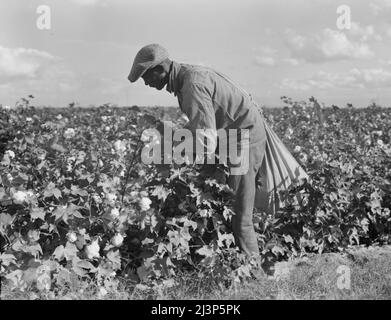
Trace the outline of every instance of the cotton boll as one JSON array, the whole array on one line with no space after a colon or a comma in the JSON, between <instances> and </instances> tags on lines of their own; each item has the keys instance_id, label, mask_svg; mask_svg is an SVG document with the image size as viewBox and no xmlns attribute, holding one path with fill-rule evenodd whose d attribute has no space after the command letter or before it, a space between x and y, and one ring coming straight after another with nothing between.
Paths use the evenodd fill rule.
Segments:
<instances>
[{"instance_id":1,"label":"cotton boll","mask_svg":"<svg viewBox=\"0 0 391 320\"><path fill-rule=\"evenodd\" d=\"M64 137L67 139L69 139L73 138L76 134L74 129L72 128L68 128L64 133Z\"/></svg>"},{"instance_id":2,"label":"cotton boll","mask_svg":"<svg viewBox=\"0 0 391 320\"><path fill-rule=\"evenodd\" d=\"M112 209L111 209L110 213L110 217L113 219L117 219L119 217L120 213L118 208L114 208Z\"/></svg>"},{"instance_id":3,"label":"cotton boll","mask_svg":"<svg viewBox=\"0 0 391 320\"><path fill-rule=\"evenodd\" d=\"M16 191L18 192L13 193L12 197L15 202L15 203L19 204L23 204L26 200L27 202L28 194L26 192L20 191Z\"/></svg>"},{"instance_id":4,"label":"cotton boll","mask_svg":"<svg viewBox=\"0 0 391 320\"><path fill-rule=\"evenodd\" d=\"M99 258L100 256L99 252L100 250L99 243L98 245L98 240L94 240L91 244L86 247L86 252L88 259Z\"/></svg>"},{"instance_id":5,"label":"cotton boll","mask_svg":"<svg viewBox=\"0 0 391 320\"><path fill-rule=\"evenodd\" d=\"M117 233L111 240L112 244L117 247L120 247L123 243L124 238L121 234Z\"/></svg>"},{"instance_id":6,"label":"cotton boll","mask_svg":"<svg viewBox=\"0 0 391 320\"><path fill-rule=\"evenodd\" d=\"M14 159L15 158L15 154L12 150L8 150L4 153L7 154L10 159Z\"/></svg>"},{"instance_id":7,"label":"cotton boll","mask_svg":"<svg viewBox=\"0 0 391 320\"><path fill-rule=\"evenodd\" d=\"M75 232L71 232L67 234L67 237L68 241L72 243L76 241L77 240L77 236Z\"/></svg>"},{"instance_id":8,"label":"cotton boll","mask_svg":"<svg viewBox=\"0 0 391 320\"><path fill-rule=\"evenodd\" d=\"M150 209L150 204L152 204L152 202L148 197L144 197L139 200L139 204L141 211L146 211Z\"/></svg>"},{"instance_id":9,"label":"cotton boll","mask_svg":"<svg viewBox=\"0 0 391 320\"><path fill-rule=\"evenodd\" d=\"M118 140L114 143L114 147L117 152L122 152L126 151L126 145L122 140Z\"/></svg>"}]
</instances>

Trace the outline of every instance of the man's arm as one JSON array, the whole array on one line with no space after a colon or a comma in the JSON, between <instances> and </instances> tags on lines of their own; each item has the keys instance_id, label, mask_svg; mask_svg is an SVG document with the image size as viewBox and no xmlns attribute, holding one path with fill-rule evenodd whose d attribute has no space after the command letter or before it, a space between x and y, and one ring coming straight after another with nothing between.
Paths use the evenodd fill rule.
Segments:
<instances>
[{"instance_id":1,"label":"man's arm","mask_svg":"<svg viewBox=\"0 0 391 320\"><path fill-rule=\"evenodd\" d=\"M191 131L193 135L193 153L196 153L196 147L197 141L201 147L203 151L206 147L205 155L209 157L213 157L217 144L217 135L215 113L213 106L212 98L205 85L200 83L190 83L183 86L182 91L182 109L190 121L185 126L185 128ZM202 130L196 130L198 129L204 129Z\"/></svg>"}]
</instances>

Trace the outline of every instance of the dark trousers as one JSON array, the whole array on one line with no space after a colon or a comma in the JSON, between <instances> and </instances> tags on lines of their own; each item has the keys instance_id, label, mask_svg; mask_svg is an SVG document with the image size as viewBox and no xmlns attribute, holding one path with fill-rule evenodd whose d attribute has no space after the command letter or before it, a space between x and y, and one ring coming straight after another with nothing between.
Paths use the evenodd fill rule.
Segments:
<instances>
[{"instance_id":1,"label":"dark trousers","mask_svg":"<svg viewBox=\"0 0 391 320\"><path fill-rule=\"evenodd\" d=\"M249 167L247 173L240 175L229 175L228 184L234 191L234 207L233 207L235 214L232 218L232 227L236 243L242 251L249 255L259 255L259 250L256 232L254 231L253 216L254 203L257 185L258 175L261 167L265 152L266 138L262 141L250 146L249 151Z\"/></svg>"}]
</instances>

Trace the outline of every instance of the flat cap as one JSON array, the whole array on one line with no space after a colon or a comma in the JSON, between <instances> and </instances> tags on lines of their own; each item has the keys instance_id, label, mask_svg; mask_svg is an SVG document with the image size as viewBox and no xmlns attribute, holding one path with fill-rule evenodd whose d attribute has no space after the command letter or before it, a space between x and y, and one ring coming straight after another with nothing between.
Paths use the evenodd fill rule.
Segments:
<instances>
[{"instance_id":1,"label":"flat cap","mask_svg":"<svg viewBox=\"0 0 391 320\"><path fill-rule=\"evenodd\" d=\"M150 44L140 49L136 55L128 78L130 82L134 82L138 80L147 70L156 66L162 62L169 57L167 50L159 44Z\"/></svg>"}]
</instances>

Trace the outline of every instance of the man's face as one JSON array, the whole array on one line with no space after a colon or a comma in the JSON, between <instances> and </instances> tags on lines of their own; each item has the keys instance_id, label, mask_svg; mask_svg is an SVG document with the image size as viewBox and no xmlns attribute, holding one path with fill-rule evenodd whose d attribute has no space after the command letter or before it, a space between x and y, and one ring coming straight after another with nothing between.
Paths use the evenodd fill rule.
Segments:
<instances>
[{"instance_id":1,"label":"man's face","mask_svg":"<svg viewBox=\"0 0 391 320\"><path fill-rule=\"evenodd\" d=\"M168 77L167 78L167 74L162 68L156 67L151 69L150 69L145 72L142 77L144 81L145 85L155 88L158 90L162 90L167 83Z\"/></svg>"}]
</instances>

